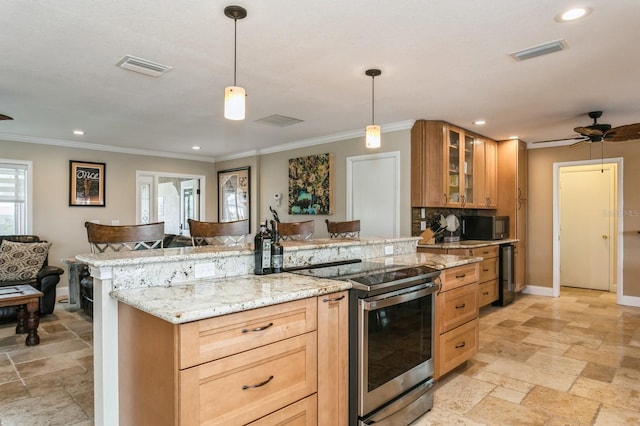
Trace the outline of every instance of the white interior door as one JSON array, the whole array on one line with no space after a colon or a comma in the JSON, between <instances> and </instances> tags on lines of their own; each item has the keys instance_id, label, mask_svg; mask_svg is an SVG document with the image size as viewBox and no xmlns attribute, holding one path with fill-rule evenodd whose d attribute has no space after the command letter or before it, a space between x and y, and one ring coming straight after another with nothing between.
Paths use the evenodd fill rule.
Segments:
<instances>
[{"instance_id":1,"label":"white interior door","mask_svg":"<svg viewBox=\"0 0 640 426\"><path fill-rule=\"evenodd\" d=\"M384 153L352 157L347 158L347 220L359 219L361 226L360 236L365 237L398 237L400 225L400 156L399 152Z\"/></svg>"},{"instance_id":2,"label":"white interior door","mask_svg":"<svg viewBox=\"0 0 640 426\"><path fill-rule=\"evenodd\" d=\"M180 202L181 209L180 225L184 235L189 235L188 219L192 219L199 220L199 197L200 193L199 188L199 179L192 179L180 182L181 193Z\"/></svg>"},{"instance_id":3,"label":"white interior door","mask_svg":"<svg viewBox=\"0 0 640 426\"><path fill-rule=\"evenodd\" d=\"M560 220L560 285L609 291L614 289L615 276L616 202L616 164L562 167L559 174L560 194L559 204Z\"/></svg>"}]
</instances>

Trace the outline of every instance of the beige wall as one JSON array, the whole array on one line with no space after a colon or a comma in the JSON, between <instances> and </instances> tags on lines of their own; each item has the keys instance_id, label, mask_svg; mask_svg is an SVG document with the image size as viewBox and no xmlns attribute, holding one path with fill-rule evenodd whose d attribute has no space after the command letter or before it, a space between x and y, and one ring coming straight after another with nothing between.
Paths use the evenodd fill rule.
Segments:
<instances>
[{"instance_id":1,"label":"beige wall","mask_svg":"<svg viewBox=\"0 0 640 426\"><path fill-rule=\"evenodd\" d=\"M527 246L528 250L527 265L527 284L548 287L552 287L553 177L553 163L597 159L601 158L600 143L592 144L583 144L575 148L563 147L528 150L528 215ZM623 157L623 204L624 212L617 212L622 215L624 223L623 233L624 243L623 248L624 252L623 275L624 295L640 297L640 222L640 190L638 186L640 179L640 141L630 141L626 142L604 143L604 158Z\"/></svg>"},{"instance_id":2,"label":"beige wall","mask_svg":"<svg viewBox=\"0 0 640 426\"><path fill-rule=\"evenodd\" d=\"M269 209L271 205L278 213L280 219L284 222L315 220L315 231L314 236L321 238L328 237L324 221L328 218L335 221L341 221L346 219L346 159L350 157L385 152L400 151L401 182L400 207L400 236L411 236L410 185L410 130L401 130L382 134L382 148L374 150L370 150L364 147L364 136L335 142L262 155L258 158L250 158L216 163L217 170L250 165L253 161L260 173L255 173L252 166L252 188L256 187L259 195L256 205L257 216L252 212L252 224L256 220L260 221L273 219ZM289 215L287 207L288 181L288 159L323 153L334 153L335 176L334 191L334 214L330 216ZM282 194L281 207L276 207L273 196L276 191ZM254 224L252 232L256 229Z\"/></svg>"},{"instance_id":3,"label":"beige wall","mask_svg":"<svg viewBox=\"0 0 640 426\"><path fill-rule=\"evenodd\" d=\"M100 151L16 142L0 141L0 159L27 160L33 162L33 216L32 233L52 243L49 259L50 264L62 267L61 259L73 257L77 254L89 252L84 222L90 220L97 219L104 224L111 224L111 220L119 220L121 224L135 224L135 182L137 170L203 175L206 177L206 198L205 213L207 218L216 213L217 206L214 164L210 163L157 157L112 153ZM69 160L74 160L106 163L106 172L105 195L106 207L69 207ZM61 283L67 283L64 276Z\"/></svg>"}]
</instances>

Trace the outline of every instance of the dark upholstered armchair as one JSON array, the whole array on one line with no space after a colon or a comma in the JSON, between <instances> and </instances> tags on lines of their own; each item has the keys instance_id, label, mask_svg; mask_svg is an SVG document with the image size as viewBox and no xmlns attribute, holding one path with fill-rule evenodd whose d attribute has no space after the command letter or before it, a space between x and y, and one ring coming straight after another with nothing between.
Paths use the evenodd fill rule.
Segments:
<instances>
[{"instance_id":1,"label":"dark upholstered armchair","mask_svg":"<svg viewBox=\"0 0 640 426\"><path fill-rule=\"evenodd\" d=\"M0 281L0 287L15 285L28 284L32 286L43 293L40 303L40 316L50 314L54 311L56 300L56 287L60 280L60 276L65 272L62 269L57 267L48 265L48 256L47 256L36 277L24 280L8 280ZM0 244L5 240L21 243L35 243L42 242L37 235L0 235ZM16 307L2 307L0 310L0 320L10 319L15 318Z\"/></svg>"}]
</instances>

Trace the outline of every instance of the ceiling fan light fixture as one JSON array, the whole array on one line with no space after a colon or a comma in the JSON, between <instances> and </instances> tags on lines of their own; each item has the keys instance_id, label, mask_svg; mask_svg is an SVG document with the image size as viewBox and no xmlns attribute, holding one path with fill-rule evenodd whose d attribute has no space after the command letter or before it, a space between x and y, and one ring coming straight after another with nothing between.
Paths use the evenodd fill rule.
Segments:
<instances>
[{"instance_id":1,"label":"ceiling fan light fixture","mask_svg":"<svg viewBox=\"0 0 640 426\"><path fill-rule=\"evenodd\" d=\"M226 16L234 20L234 79L233 86L229 86L225 88L224 107L224 118L232 120L245 120L246 102L246 92L244 88L237 85L236 81L237 55L237 20L245 18L248 15L246 9L240 6L227 6L224 10L225 16Z\"/></svg>"},{"instance_id":2,"label":"ceiling fan light fixture","mask_svg":"<svg viewBox=\"0 0 640 426\"><path fill-rule=\"evenodd\" d=\"M381 147L381 129L379 125L375 125L375 85L374 83L375 77L381 75L382 71L379 69L369 69L365 71L365 75L372 77L372 119L371 124L366 127L365 132L365 144L366 148L374 149Z\"/></svg>"}]
</instances>

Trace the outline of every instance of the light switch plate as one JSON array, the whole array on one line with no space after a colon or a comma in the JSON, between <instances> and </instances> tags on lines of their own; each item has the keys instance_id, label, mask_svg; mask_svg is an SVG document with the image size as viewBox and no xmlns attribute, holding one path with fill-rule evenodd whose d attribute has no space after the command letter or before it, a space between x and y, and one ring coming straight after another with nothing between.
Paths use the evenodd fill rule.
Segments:
<instances>
[{"instance_id":1,"label":"light switch plate","mask_svg":"<svg viewBox=\"0 0 640 426\"><path fill-rule=\"evenodd\" d=\"M384 247L384 254L387 255L393 255L393 245L388 245Z\"/></svg>"}]
</instances>

